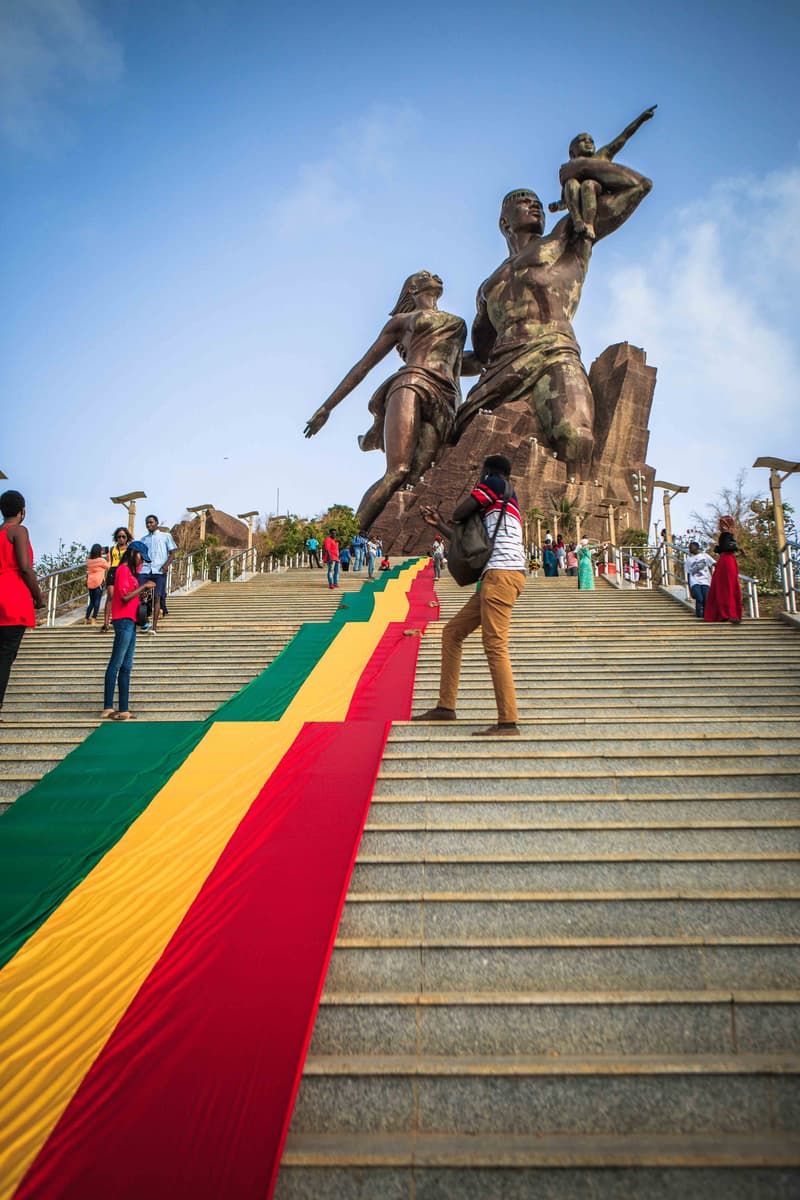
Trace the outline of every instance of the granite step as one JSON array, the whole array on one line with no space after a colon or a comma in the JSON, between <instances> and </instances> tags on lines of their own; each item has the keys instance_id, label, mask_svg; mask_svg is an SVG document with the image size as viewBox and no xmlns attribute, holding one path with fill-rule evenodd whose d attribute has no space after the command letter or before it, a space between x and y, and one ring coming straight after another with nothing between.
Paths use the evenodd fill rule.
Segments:
<instances>
[{"instance_id":1,"label":"granite step","mask_svg":"<svg viewBox=\"0 0 800 1200\"><path fill-rule=\"evenodd\" d=\"M381 1053L388 1045L399 1055L574 1055L725 1054L800 1053L800 991L735 992L707 989L682 991L525 993L512 991L491 993L354 993L327 991L323 994L310 1048L311 1055L361 1056Z\"/></svg>"},{"instance_id":2,"label":"granite step","mask_svg":"<svg viewBox=\"0 0 800 1200\"><path fill-rule=\"evenodd\" d=\"M587 822L609 826L640 825L694 828L800 821L800 794L771 790L767 796L745 797L737 790L725 795L718 792L711 798L698 794L686 797L608 798L600 800L590 794L571 797L558 796L537 798L508 796L501 799L484 799L481 795L425 797L422 782L419 795L393 797L381 794L373 799L368 820L369 829L414 827L445 828L452 822L459 828L491 828L496 825L519 827L568 827Z\"/></svg>"},{"instance_id":3,"label":"granite step","mask_svg":"<svg viewBox=\"0 0 800 1200\"><path fill-rule=\"evenodd\" d=\"M542 939L565 937L602 938L640 936L661 938L706 933L711 937L729 937L748 934L756 937L791 936L800 941L800 886L788 897L776 895L774 889L744 894L729 893L683 896L673 891L649 892L636 890L587 896L563 891L547 894L525 892L504 895L456 893L389 895L354 894L348 897L338 929L343 938L375 937L456 943L481 936L510 939L525 937L534 931Z\"/></svg>"},{"instance_id":4,"label":"granite step","mask_svg":"<svg viewBox=\"0 0 800 1200\"><path fill-rule=\"evenodd\" d=\"M670 938L559 938L473 939L455 944L449 939L442 944L418 939L364 938L337 938L326 981L326 990L375 993L379 991L429 993L460 991L484 992L515 991L550 993L557 991L640 991L721 989L747 991L797 990L800 986L800 939L716 938L684 935Z\"/></svg>"},{"instance_id":5,"label":"granite step","mask_svg":"<svg viewBox=\"0 0 800 1200\"><path fill-rule=\"evenodd\" d=\"M422 861L418 858L399 858L391 862L375 861L367 854L358 857L348 895L401 894L416 890L428 896L443 893L501 894L530 892L534 887L539 894L572 892L587 895L625 889L642 893L671 889L688 896L711 889L736 891L743 895L772 888L776 893L794 893L800 885L800 857L735 858L725 854L713 859L609 859L598 856L586 861L561 860L533 861L523 858L496 860L485 857L465 862L456 857Z\"/></svg>"},{"instance_id":6,"label":"granite step","mask_svg":"<svg viewBox=\"0 0 800 1200\"><path fill-rule=\"evenodd\" d=\"M292 1132L410 1132L471 1135L490 1134L634 1134L735 1132L760 1134L769 1120L772 1132L800 1135L800 1056L789 1054L746 1054L671 1055L661 1054L638 1056L471 1056L423 1055L308 1056L295 1106Z\"/></svg>"},{"instance_id":7,"label":"granite step","mask_svg":"<svg viewBox=\"0 0 800 1200\"><path fill-rule=\"evenodd\" d=\"M624 1197L647 1197L656 1200L796 1200L800 1153L795 1135L770 1132L638 1135L447 1135L388 1131L375 1134L291 1133L286 1144L274 1200L556 1200L620 1200Z\"/></svg>"},{"instance_id":8,"label":"granite step","mask_svg":"<svg viewBox=\"0 0 800 1200\"><path fill-rule=\"evenodd\" d=\"M773 825L687 829L683 827L650 829L646 827L618 828L600 827L586 830L579 827L568 828L460 830L454 828L389 831L374 827L365 831L362 841L363 854L388 861L413 855L425 860L457 855L467 859L483 860L486 855L544 860L563 858L578 861L610 856L645 860L681 856L690 859L706 859L729 854L783 857L800 853L800 825Z\"/></svg>"}]
</instances>

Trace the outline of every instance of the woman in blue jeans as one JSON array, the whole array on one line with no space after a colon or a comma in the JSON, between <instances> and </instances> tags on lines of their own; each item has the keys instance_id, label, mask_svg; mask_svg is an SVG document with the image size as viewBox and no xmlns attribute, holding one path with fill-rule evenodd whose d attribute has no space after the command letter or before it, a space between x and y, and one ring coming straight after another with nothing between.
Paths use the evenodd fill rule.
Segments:
<instances>
[{"instance_id":1,"label":"woman in blue jeans","mask_svg":"<svg viewBox=\"0 0 800 1200\"><path fill-rule=\"evenodd\" d=\"M111 656L105 675L104 709L101 714L102 719L130 720L132 716L129 710L129 685L135 648L136 628L136 618L139 596L147 590L155 588L155 584L151 579L139 586L136 574L144 561L150 561L146 547L140 542L134 540L129 546L116 570L112 600L112 622L114 630L114 640ZM114 711L113 702L117 678L119 682L119 711Z\"/></svg>"}]
</instances>

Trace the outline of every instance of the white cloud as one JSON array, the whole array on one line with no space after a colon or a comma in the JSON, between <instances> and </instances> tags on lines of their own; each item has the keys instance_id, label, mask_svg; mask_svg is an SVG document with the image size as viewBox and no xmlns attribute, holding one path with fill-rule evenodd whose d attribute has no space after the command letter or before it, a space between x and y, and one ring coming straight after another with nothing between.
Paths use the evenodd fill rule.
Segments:
<instances>
[{"instance_id":1,"label":"white cloud","mask_svg":"<svg viewBox=\"0 0 800 1200\"><path fill-rule=\"evenodd\" d=\"M121 78L123 67L122 49L112 35L99 24L87 0L5 0L0 7L0 133L13 144L24 149L41 149L55 137L62 137L69 126L63 112L64 103L89 94L94 88L112 85Z\"/></svg>"},{"instance_id":2,"label":"white cloud","mask_svg":"<svg viewBox=\"0 0 800 1200\"><path fill-rule=\"evenodd\" d=\"M417 125L417 116L413 108L380 105L372 109L366 116L342 126L334 136L332 150L300 167L296 184L276 203L275 214L280 232L286 236L308 228L310 222L315 229L343 224L357 214L377 179L383 182L392 178L400 163L402 149L412 135Z\"/></svg>"},{"instance_id":3,"label":"white cloud","mask_svg":"<svg viewBox=\"0 0 800 1200\"><path fill-rule=\"evenodd\" d=\"M791 298L800 280L800 169L788 168L760 179L744 178L720 181L706 198L692 204L676 216L673 228L656 242L648 261L611 273L600 307L593 306L592 342L614 342L622 337L646 349L648 361L658 368L658 379L651 420L650 462L669 478L678 477L692 488L691 507L698 508L760 454L797 455L796 381L800 373L800 350L794 330ZM766 486L766 478L752 477L756 488Z\"/></svg>"}]
</instances>

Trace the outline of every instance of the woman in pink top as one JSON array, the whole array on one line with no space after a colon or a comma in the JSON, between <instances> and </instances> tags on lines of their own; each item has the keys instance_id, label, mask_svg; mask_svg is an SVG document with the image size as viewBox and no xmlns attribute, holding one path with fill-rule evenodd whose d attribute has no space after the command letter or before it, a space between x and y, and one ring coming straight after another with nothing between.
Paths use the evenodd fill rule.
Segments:
<instances>
[{"instance_id":1,"label":"woman in pink top","mask_svg":"<svg viewBox=\"0 0 800 1200\"><path fill-rule=\"evenodd\" d=\"M150 580L139 586L137 576L143 561L150 561L146 547L140 541L132 541L116 569L112 602L112 621L114 629L114 643L105 676L103 719L129 720L133 718L129 710L129 686L135 647L137 610L139 597L144 591L155 588L155 582ZM119 711L114 711L113 702L117 679L119 679Z\"/></svg>"},{"instance_id":2,"label":"woman in pink top","mask_svg":"<svg viewBox=\"0 0 800 1200\"><path fill-rule=\"evenodd\" d=\"M95 543L92 547L86 564L87 570L87 586L89 593L89 597L84 624L94 624L98 615L106 573L110 566L110 561L103 556L100 544Z\"/></svg>"},{"instance_id":3,"label":"woman in pink top","mask_svg":"<svg viewBox=\"0 0 800 1200\"><path fill-rule=\"evenodd\" d=\"M33 569L33 554L27 530L22 523L25 516L25 499L18 491L7 491L0 496L0 511L4 521L0 529L0 709L3 702L12 666L18 652L25 629L35 626L34 609L46 606Z\"/></svg>"},{"instance_id":4,"label":"woman in pink top","mask_svg":"<svg viewBox=\"0 0 800 1200\"><path fill-rule=\"evenodd\" d=\"M577 576L578 572L578 561L576 549L574 544L570 543L567 547L566 554L566 574L569 576Z\"/></svg>"}]
</instances>

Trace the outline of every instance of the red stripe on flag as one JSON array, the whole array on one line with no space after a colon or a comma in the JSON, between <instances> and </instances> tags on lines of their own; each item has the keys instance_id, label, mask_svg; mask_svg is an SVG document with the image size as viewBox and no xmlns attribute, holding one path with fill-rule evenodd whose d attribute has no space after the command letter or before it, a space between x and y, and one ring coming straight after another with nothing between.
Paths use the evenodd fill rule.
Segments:
<instances>
[{"instance_id":1,"label":"red stripe on flag","mask_svg":"<svg viewBox=\"0 0 800 1200\"><path fill-rule=\"evenodd\" d=\"M366 720L378 717L388 720L407 720L411 714L415 676L421 637L430 621L438 618L439 606L433 586L433 568L428 566L415 579L409 592L409 612L404 622L389 625L364 670L354 691L347 715L347 720Z\"/></svg>"},{"instance_id":2,"label":"red stripe on flag","mask_svg":"<svg viewBox=\"0 0 800 1200\"><path fill-rule=\"evenodd\" d=\"M15 1194L17 1200L167 1200L191 1196L193 1200L260 1200L271 1194L325 974L388 730L384 721L306 725L251 806L163 954L92 1067Z\"/></svg>"}]
</instances>

